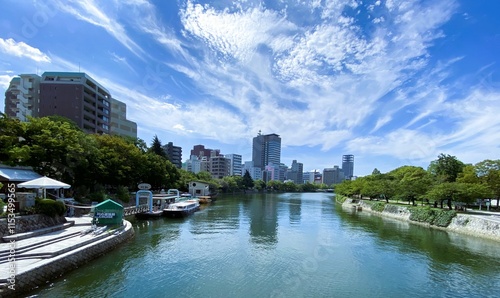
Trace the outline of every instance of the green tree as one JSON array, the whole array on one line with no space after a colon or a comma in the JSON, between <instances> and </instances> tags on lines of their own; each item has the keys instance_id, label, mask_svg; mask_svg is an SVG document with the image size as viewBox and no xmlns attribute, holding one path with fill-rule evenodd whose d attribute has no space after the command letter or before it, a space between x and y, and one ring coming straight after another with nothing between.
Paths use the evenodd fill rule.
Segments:
<instances>
[{"instance_id":1,"label":"green tree","mask_svg":"<svg viewBox=\"0 0 500 298\"><path fill-rule=\"evenodd\" d=\"M169 189L167 181L167 178L169 174L167 170L168 165L167 164L168 161L164 158L152 152L149 152L141 155L141 165L140 169L141 175L137 178L142 180L136 183L149 183L152 187L153 190Z\"/></svg>"},{"instance_id":2,"label":"green tree","mask_svg":"<svg viewBox=\"0 0 500 298\"><path fill-rule=\"evenodd\" d=\"M243 186L247 189L253 188L254 186L254 181L251 177L251 176L247 169L243 177Z\"/></svg>"},{"instance_id":3,"label":"green tree","mask_svg":"<svg viewBox=\"0 0 500 298\"><path fill-rule=\"evenodd\" d=\"M410 166L404 166L391 171L390 174L394 177L397 184L396 189L396 196L406 200L414 205L417 199L422 199L423 201L425 195L432 185L433 181L432 177L429 172L420 167Z\"/></svg>"},{"instance_id":4,"label":"green tree","mask_svg":"<svg viewBox=\"0 0 500 298\"><path fill-rule=\"evenodd\" d=\"M166 172L165 183L163 187L164 188L177 188L178 184L178 182L181 176L178 168L171 162L167 159L164 159L164 160L166 164Z\"/></svg>"},{"instance_id":5,"label":"green tree","mask_svg":"<svg viewBox=\"0 0 500 298\"><path fill-rule=\"evenodd\" d=\"M94 135L98 144L100 164L102 164L100 172L97 176L102 185L110 187L124 186L135 190L137 183L142 182L145 170L143 154L135 145L128 142L121 137L108 135Z\"/></svg>"},{"instance_id":6,"label":"green tree","mask_svg":"<svg viewBox=\"0 0 500 298\"><path fill-rule=\"evenodd\" d=\"M475 166L477 175L478 175L479 179L489 187L492 193L492 196L497 199L497 209L499 208L500 196L500 160L487 160L489 159L483 161L476 164Z\"/></svg>"},{"instance_id":7,"label":"green tree","mask_svg":"<svg viewBox=\"0 0 500 298\"><path fill-rule=\"evenodd\" d=\"M212 179L212 177L210 173L206 171L202 171L198 173L197 172L196 176L198 180L202 182L206 182L209 183Z\"/></svg>"},{"instance_id":8,"label":"green tree","mask_svg":"<svg viewBox=\"0 0 500 298\"><path fill-rule=\"evenodd\" d=\"M293 182L292 181L288 181L283 184L283 191L290 192L296 192L298 189L297 185Z\"/></svg>"},{"instance_id":9,"label":"green tree","mask_svg":"<svg viewBox=\"0 0 500 298\"><path fill-rule=\"evenodd\" d=\"M12 165L16 165L19 163L20 159L25 160L29 157L29 155L16 153L21 146L20 144L22 139L23 131L23 126L19 120L12 118L7 117L4 113L0 117L0 162L6 164Z\"/></svg>"},{"instance_id":10,"label":"green tree","mask_svg":"<svg viewBox=\"0 0 500 298\"><path fill-rule=\"evenodd\" d=\"M189 189L189 185L188 187L189 182L198 180L198 179L194 173L192 172L187 171L183 169L178 169L179 177L175 187L176 188L182 191L188 191Z\"/></svg>"},{"instance_id":11,"label":"green tree","mask_svg":"<svg viewBox=\"0 0 500 298\"><path fill-rule=\"evenodd\" d=\"M491 189L486 185L482 184L474 183L459 183L462 184L460 196L456 199L459 201L468 204L476 202L477 199L486 199L491 197L492 193Z\"/></svg>"},{"instance_id":12,"label":"green tree","mask_svg":"<svg viewBox=\"0 0 500 298\"><path fill-rule=\"evenodd\" d=\"M443 182L455 182L458 176L462 171L465 166L464 163L457 159L457 157L441 153L436 160L431 162L429 166L428 171L437 178L438 181Z\"/></svg>"},{"instance_id":13,"label":"green tree","mask_svg":"<svg viewBox=\"0 0 500 298\"><path fill-rule=\"evenodd\" d=\"M267 183L267 188L274 191L282 191L283 187L283 182L278 180L272 180Z\"/></svg>"},{"instance_id":14,"label":"green tree","mask_svg":"<svg viewBox=\"0 0 500 298\"><path fill-rule=\"evenodd\" d=\"M355 180L344 180L342 183L335 185L335 192L341 195L352 197L359 196L357 197L361 198L364 185L365 177L361 177Z\"/></svg>"},{"instance_id":15,"label":"green tree","mask_svg":"<svg viewBox=\"0 0 500 298\"><path fill-rule=\"evenodd\" d=\"M302 189L303 192L315 192L317 190L317 186L316 185L309 182L307 182L305 183L301 185L300 185Z\"/></svg>"},{"instance_id":16,"label":"green tree","mask_svg":"<svg viewBox=\"0 0 500 298\"><path fill-rule=\"evenodd\" d=\"M237 186L237 190L240 190L245 189L244 183L243 182L243 178L242 176L234 175L232 176L231 176L234 180Z\"/></svg>"},{"instance_id":17,"label":"green tree","mask_svg":"<svg viewBox=\"0 0 500 298\"><path fill-rule=\"evenodd\" d=\"M89 191L95 191L94 186L100 183L98 179L103 171L103 166L101 162L98 143L94 135L89 135L82 133L78 139L79 144L82 149L78 154L73 153L67 157L69 168L71 169L68 173L68 183L71 184L73 189L77 189L84 192L85 194Z\"/></svg>"},{"instance_id":18,"label":"green tree","mask_svg":"<svg viewBox=\"0 0 500 298\"><path fill-rule=\"evenodd\" d=\"M242 177L240 176L226 176L219 180L220 186L223 192L235 192L240 190L240 186L242 185Z\"/></svg>"},{"instance_id":19,"label":"green tree","mask_svg":"<svg viewBox=\"0 0 500 298\"><path fill-rule=\"evenodd\" d=\"M461 190L462 184L455 182L444 182L436 185L427 191L426 196L435 201L441 201L440 207L443 208L443 203L446 199L449 209L451 210L451 202L460 196L462 189Z\"/></svg>"},{"instance_id":20,"label":"green tree","mask_svg":"<svg viewBox=\"0 0 500 298\"><path fill-rule=\"evenodd\" d=\"M461 202L467 204L473 203L478 199L482 199L487 198L491 195L491 191L486 185L475 183L453 182L446 182L438 184L428 191L427 196L430 198L441 202L441 209L443 204L442 204L445 199L450 210L452 208L451 203L452 201Z\"/></svg>"},{"instance_id":21,"label":"green tree","mask_svg":"<svg viewBox=\"0 0 500 298\"><path fill-rule=\"evenodd\" d=\"M145 141L139 138L135 138L124 136L126 137L124 137L126 141L131 143L135 145L141 152L146 153L148 149Z\"/></svg>"},{"instance_id":22,"label":"green tree","mask_svg":"<svg viewBox=\"0 0 500 298\"><path fill-rule=\"evenodd\" d=\"M456 181L462 183L481 183L481 182L477 173L476 168L475 166L468 164L470 165L465 165L461 173L458 174L457 179Z\"/></svg>"},{"instance_id":23,"label":"green tree","mask_svg":"<svg viewBox=\"0 0 500 298\"><path fill-rule=\"evenodd\" d=\"M262 180L259 179L254 181L254 188L258 190L259 191L264 190L266 187L266 183Z\"/></svg>"},{"instance_id":24,"label":"green tree","mask_svg":"<svg viewBox=\"0 0 500 298\"><path fill-rule=\"evenodd\" d=\"M153 153L165 158L167 157L165 152L163 149L162 144L157 135L155 135L152 141L152 144L150 150Z\"/></svg>"},{"instance_id":25,"label":"green tree","mask_svg":"<svg viewBox=\"0 0 500 298\"><path fill-rule=\"evenodd\" d=\"M33 167L34 170L40 174L64 181L69 178L74 179L75 175L73 169L74 165L81 160L81 156L85 153L82 145L85 141L86 135L72 124L68 121L54 121L47 117L40 118L30 118L28 122L23 123L24 127L22 139L19 145L17 153L26 159L19 158L19 164Z\"/></svg>"}]
</instances>

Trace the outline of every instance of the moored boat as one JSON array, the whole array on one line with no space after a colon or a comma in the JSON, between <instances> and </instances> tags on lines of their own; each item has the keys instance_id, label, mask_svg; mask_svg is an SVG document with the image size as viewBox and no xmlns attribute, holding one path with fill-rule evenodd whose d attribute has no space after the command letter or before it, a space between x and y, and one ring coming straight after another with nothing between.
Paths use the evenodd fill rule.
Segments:
<instances>
[{"instance_id":1,"label":"moored boat","mask_svg":"<svg viewBox=\"0 0 500 298\"><path fill-rule=\"evenodd\" d=\"M185 217L190 215L196 211L199 210L200 205L198 200L192 199L193 200L188 200L182 201L175 203L170 204L167 208L163 209L163 214L168 217Z\"/></svg>"},{"instance_id":2,"label":"moored boat","mask_svg":"<svg viewBox=\"0 0 500 298\"><path fill-rule=\"evenodd\" d=\"M212 202L212 200L210 196L198 196L199 203L202 204L207 204L211 202Z\"/></svg>"},{"instance_id":3,"label":"moored boat","mask_svg":"<svg viewBox=\"0 0 500 298\"><path fill-rule=\"evenodd\" d=\"M163 214L163 210L155 210L151 211L143 212L135 214L136 218L139 219L147 219L158 218L162 216Z\"/></svg>"}]
</instances>

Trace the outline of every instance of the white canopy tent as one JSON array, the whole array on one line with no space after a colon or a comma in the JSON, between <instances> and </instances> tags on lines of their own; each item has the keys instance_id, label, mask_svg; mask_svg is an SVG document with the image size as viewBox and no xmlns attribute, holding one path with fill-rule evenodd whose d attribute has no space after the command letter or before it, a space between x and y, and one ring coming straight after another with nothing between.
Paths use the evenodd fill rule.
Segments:
<instances>
[{"instance_id":1,"label":"white canopy tent","mask_svg":"<svg viewBox=\"0 0 500 298\"><path fill-rule=\"evenodd\" d=\"M43 189L43 193L44 199L46 196L46 189L67 189L71 187L71 185L62 182L45 176L40 178L39 178L18 184L17 187L36 189Z\"/></svg>"}]
</instances>

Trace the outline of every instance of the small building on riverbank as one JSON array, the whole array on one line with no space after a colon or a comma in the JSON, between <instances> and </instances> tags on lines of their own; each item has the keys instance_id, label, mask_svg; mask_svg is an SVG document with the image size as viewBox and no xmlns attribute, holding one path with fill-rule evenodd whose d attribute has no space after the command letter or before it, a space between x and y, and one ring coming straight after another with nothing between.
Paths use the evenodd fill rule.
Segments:
<instances>
[{"instance_id":1,"label":"small building on riverbank","mask_svg":"<svg viewBox=\"0 0 500 298\"><path fill-rule=\"evenodd\" d=\"M207 183L202 182L198 181L193 181L189 182L189 193L193 196L209 196L210 194L209 184Z\"/></svg>"}]
</instances>

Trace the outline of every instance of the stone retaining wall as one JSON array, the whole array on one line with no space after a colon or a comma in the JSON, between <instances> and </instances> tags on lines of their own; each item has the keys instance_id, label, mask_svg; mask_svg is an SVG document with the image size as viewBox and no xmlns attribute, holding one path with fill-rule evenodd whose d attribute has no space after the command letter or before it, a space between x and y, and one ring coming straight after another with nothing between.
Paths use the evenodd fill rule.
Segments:
<instances>
[{"instance_id":1,"label":"stone retaining wall","mask_svg":"<svg viewBox=\"0 0 500 298\"><path fill-rule=\"evenodd\" d=\"M363 201L348 199L341 205L345 208L352 208L352 205L361 206L363 211L367 211L384 217L388 217L443 230L455 232L483 238L487 238L493 240L500 241L500 218L497 220L490 220L483 217L471 214L458 214L452 220L448 227L440 227L410 220L410 212L408 207L387 204L382 212L378 212L371 209L371 205Z\"/></svg>"},{"instance_id":2,"label":"stone retaining wall","mask_svg":"<svg viewBox=\"0 0 500 298\"><path fill-rule=\"evenodd\" d=\"M15 216L15 229L16 233L22 233L41 229L63 224L67 222L65 216L60 216L52 217L42 214L36 214L32 215ZM8 232L8 223L7 218L2 218L0 221L0 239L4 236L10 235Z\"/></svg>"},{"instance_id":3,"label":"stone retaining wall","mask_svg":"<svg viewBox=\"0 0 500 298\"><path fill-rule=\"evenodd\" d=\"M457 214L456 218L453 218L450 224L447 229L451 231L458 232L470 235L479 236L487 238L494 240L500 240L500 221L496 221L488 220L472 215L462 214Z\"/></svg>"},{"instance_id":4,"label":"stone retaining wall","mask_svg":"<svg viewBox=\"0 0 500 298\"><path fill-rule=\"evenodd\" d=\"M134 230L130 222L124 220L125 227L121 233L117 235L112 235L101 240L96 241L87 245L57 256L50 260L50 262L43 264L26 272L20 274L16 276L15 291L9 290L7 283L0 288L0 297L4 297L19 296L36 288L45 284L50 281L60 277L66 272L73 270L113 249L120 244L134 236Z\"/></svg>"}]
</instances>

